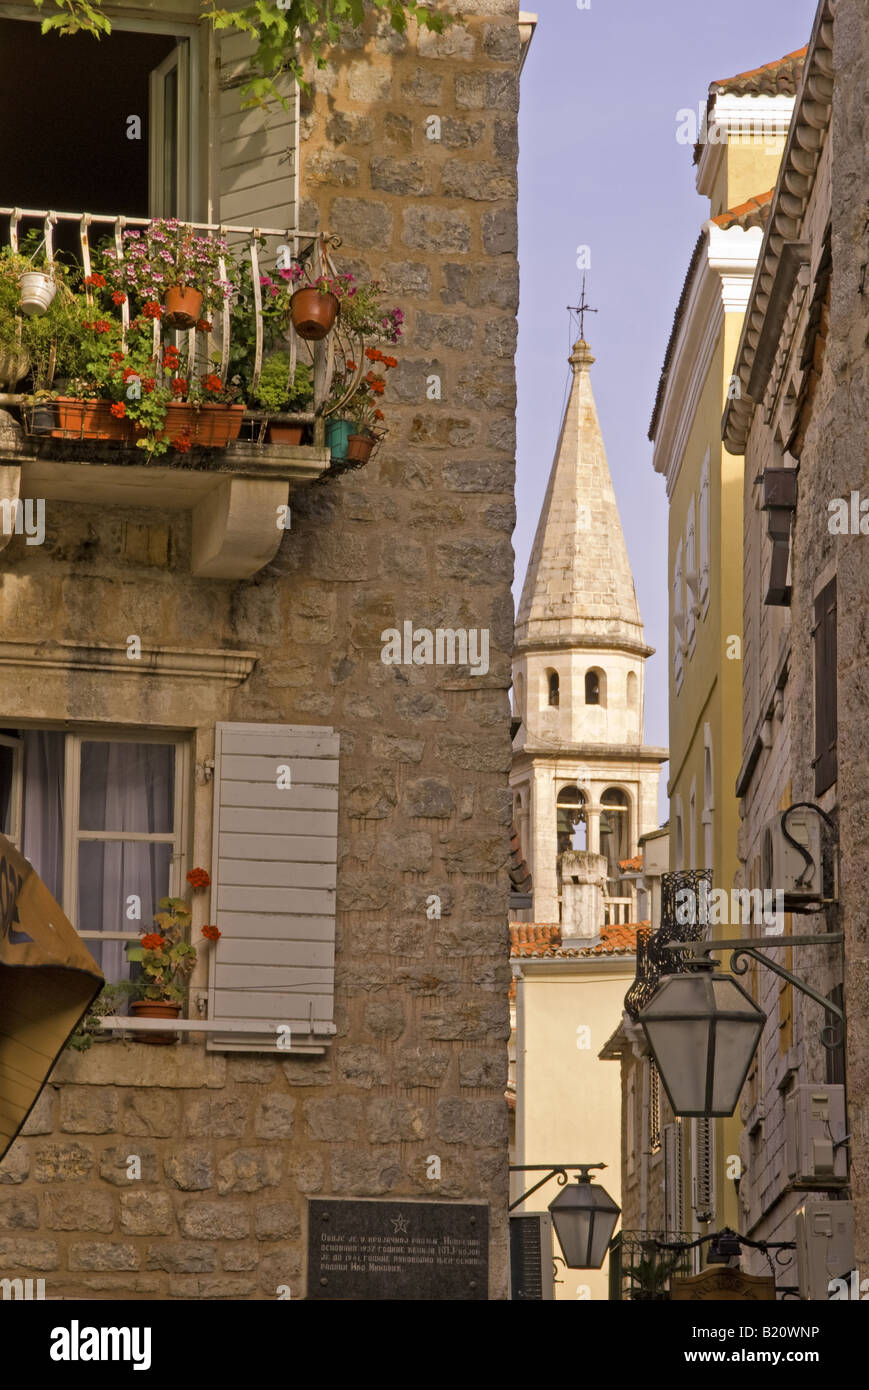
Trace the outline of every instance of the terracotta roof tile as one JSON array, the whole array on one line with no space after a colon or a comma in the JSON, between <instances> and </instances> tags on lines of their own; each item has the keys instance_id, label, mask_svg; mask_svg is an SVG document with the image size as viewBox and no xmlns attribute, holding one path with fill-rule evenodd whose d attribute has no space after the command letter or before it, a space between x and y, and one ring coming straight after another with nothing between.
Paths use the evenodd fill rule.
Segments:
<instances>
[{"instance_id":1,"label":"terracotta roof tile","mask_svg":"<svg viewBox=\"0 0 869 1390\"><path fill-rule=\"evenodd\" d=\"M561 945L561 926L556 924L510 923L511 955L516 956L541 955Z\"/></svg>"},{"instance_id":2,"label":"terracotta roof tile","mask_svg":"<svg viewBox=\"0 0 869 1390\"><path fill-rule=\"evenodd\" d=\"M771 62L710 84L710 94L722 92L744 95L795 95L808 49L807 45Z\"/></svg>"},{"instance_id":3,"label":"terracotta roof tile","mask_svg":"<svg viewBox=\"0 0 869 1390\"><path fill-rule=\"evenodd\" d=\"M745 202L730 209L709 220L725 231L737 225L746 230L752 227L765 225L771 208L774 188L750 198Z\"/></svg>"},{"instance_id":4,"label":"terracotta roof tile","mask_svg":"<svg viewBox=\"0 0 869 1390\"><path fill-rule=\"evenodd\" d=\"M643 864L642 855L639 854L627 859L618 861L620 870L631 872L642 870Z\"/></svg>"}]
</instances>

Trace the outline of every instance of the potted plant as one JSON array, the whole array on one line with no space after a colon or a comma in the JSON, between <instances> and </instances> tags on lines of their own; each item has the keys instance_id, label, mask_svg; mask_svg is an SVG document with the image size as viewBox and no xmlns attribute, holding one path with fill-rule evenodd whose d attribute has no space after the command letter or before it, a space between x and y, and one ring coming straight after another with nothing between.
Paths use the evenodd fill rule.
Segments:
<instances>
[{"instance_id":1,"label":"potted plant","mask_svg":"<svg viewBox=\"0 0 869 1390\"><path fill-rule=\"evenodd\" d=\"M159 911L152 920L157 930L142 931L140 968L143 977L132 985L138 996L129 1006L136 1017L177 1018L186 995L187 984L197 959L197 950L187 939L193 913L184 898L167 897L159 900ZM210 886L210 877L205 869L197 868L187 873L187 880L195 893ZM175 1034L154 1032L144 1035L142 1041L163 1046L175 1040ZM216 925L202 927L202 935L208 942L216 942L221 934Z\"/></svg>"},{"instance_id":2,"label":"potted plant","mask_svg":"<svg viewBox=\"0 0 869 1390\"><path fill-rule=\"evenodd\" d=\"M297 363L292 382L290 380L290 356L288 352L275 352L268 357L264 363L258 384L252 394L253 401L269 414L291 413L307 409L313 403L313 390L311 368L307 363ZM269 442L292 445L301 444L303 425L269 420L268 433Z\"/></svg>"},{"instance_id":3,"label":"potted plant","mask_svg":"<svg viewBox=\"0 0 869 1390\"><path fill-rule=\"evenodd\" d=\"M108 1041L110 1037L99 1025L99 1018L104 1015L115 1016L119 1014L134 988L130 981L122 981L116 984L108 984L101 990L68 1040L67 1047L73 1051L88 1051L95 1041Z\"/></svg>"},{"instance_id":4,"label":"potted plant","mask_svg":"<svg viewBox=\"0 0 869 1390\"><path fill-rule=\"evenodd\" d=\"M235 286L229 275L232 265L231 254L226 240L212 234L198 234L176 219L155 219L144 230L128 229L123 232L121 252L109 244L99 249L100 276L113 294L131 297L148 317L162 316L165 327L191 330L199 324L203 313L213 311L234 293ZM226 268L226 278L221 273L221 260Z\"/></svg>"},{"instance_id":5,"label":"potted plant","mask_svg":"<svg viewBox=\"0 0 869 1390\"><path fill-rule=\"evenodd\" d=\"M385 434L382 425L384 417L379 402L386 389L385 373L399 365L394 357L383 354L378 348L370 347L365 350L366 357L372 365L362 378L355 394L343 408L341 417L330 417L326 423L326 443L330 448L333 461L361 465L368 462L376 444ZM351 361L346 363L346 372L355 371L355 364ZM385 375L380 375L373 369L374 363L382 367ZM340 381L336 389L339 393L344 385Z\"/></svg>"},{"instance_id":6,"label":"potted plant","mask_svg":"<svg viewBox=\"0 0 869 1390\"><path fill-rule=\"evenodd\" d=\"M17 384L28 372L30 364L29 352L23 340L24 320L20 312L20 276L27 264L26 259L5 247L0 254L0 391L14 391Z\"/></svg>"},{"instance_id":7,"label":"potted plant","mask_svg":"<svg viewBox=\"0 0 869 1390\"><path fill-rule=\"evenodd\" d=\"M302 339L317 341L326 337L333 327L344 302L350 300L357 292L354 277L348 274L337 276L320 275L313 283L296 289L290 298L290 315L296 332Z\"/></svg>"}]
</instances>

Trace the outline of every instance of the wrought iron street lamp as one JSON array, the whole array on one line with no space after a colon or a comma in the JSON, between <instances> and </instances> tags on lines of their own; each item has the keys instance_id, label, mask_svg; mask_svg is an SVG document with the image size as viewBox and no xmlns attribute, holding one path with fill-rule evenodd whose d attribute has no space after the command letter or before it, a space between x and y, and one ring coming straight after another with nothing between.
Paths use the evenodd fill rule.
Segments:
<instances>
[{"instance_id":1,"label":"wrought iron street lamp","mask_svg":"<svg viewBox=\"0 0 869 1390\"><path fill-rule=\"evenodd\" d=\"M509 1205L511 1211L552 1178L556 1177L563 1190L549 1205L552 1221L567 1266L574 1269L601 1268L621 1212L620 1208L602 1186L594 1185L589 1173L591 1169L602 1169L608 1165L601 1163L578 1165L510 1165L510 1172L545 1171L547 1175ZM569 1184L568 1169L577 1173L576 1185Z\"/></svg>"},{"instance_id":2,"label":"wrought iron street lamp","mask_svg":"<svg viewBox=\"0 0 869 1390\"><path fill-rule=\"evenodd\" d=\"M731 976L715 972L711 960L696 963L690 971L665 977L648 1005L639 1013L638 1020L645 1032L674 1115L705 1117L732 1115L766 1021L766 1015Z\"/></svg>"}]
</instances>

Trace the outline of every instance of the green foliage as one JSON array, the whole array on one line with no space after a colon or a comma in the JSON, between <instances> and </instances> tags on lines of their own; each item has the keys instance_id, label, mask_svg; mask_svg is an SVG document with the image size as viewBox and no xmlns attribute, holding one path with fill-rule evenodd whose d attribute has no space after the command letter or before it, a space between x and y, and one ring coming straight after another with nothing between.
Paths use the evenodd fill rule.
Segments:
<instances>
[{"instance_id":1,"label":"green foliage","mask_svg":"<svg viewBox=\"0 0 869 1390\"><path fill-rule=\"evenodd\" d=\"M34 391L44 390L48 384L52 347L56 353L55 370L57 374L66 374L77 355L81 331L83 299L73 294L66 283L67 269L55 262L53 269L59 287L45 315L25 316L20 311L20 275L31 270L46 271L44 259L32 260L30 255L37 248L29 236L23 240L21 253L14 253L8 247L0 251L0 351L23 349L29 357Z\"/></svg>"},{"instance_id":2,"label":"green foliage","mask_svg":"<svg viewBox=\"0 0 869 1390\"><path fill-rule=\"evenodd\" d=\"M191 911L184 899L167 897L159 900L160 911L153 917L156 930L142 934L142 969L146 980L138 982L137 993L139 998L184 1003L186 985L197 958L197 950L185 938L192 919Z\"/></svg>"},{"instance_id":3,"label":"green foliage","mask_svg":"<svg viewBox=\"0 0 869 1390\"><path fill-rule=\"evenodd\" d=\"M289 352L277 352L268 357L264 363L258 385L253 394L253 399L264 410L275 413L305 410L313 401L313 389L311 369L307 363L299 362L296 366L292 387L288 387L290 364Z\"/></svg>"},{"instance_id":4,"label":"green foliage","mask_svg":"<svg viewBox=\"0 0 869 1390\"><path fill-rule=\"evenodd\" d=\"M249 35L256 43L251 79L241 89L243 107L266 105L271 99L286 105L275 84L278 77L287 73L305 87L300 51L302 42L309 44L317 68L326 67L325 51L339 43L343 28L361 26L368 11L385 16L394 30L403 34L411 17L422 27L440 34L453 19L453 14L429 10L427 0L256 0L238 8L222 8L213 3L204 12L216 30L236 30ZM42 19L42 33L54 31L64 34L87 32L97 38L111 32L111 25L102 8L101 0L48 0L57 11ZM46 0L33 0L40 11Z\"/></svg>"},{"instance_id":5,"label":"green foliage","mask_svg":"<svg viewBox=\"0 0 869 1390\"><path fill-rule=\"evenodd\" d=\"M127 998L134 992L135 988L130 981L123 981L116 984L107 984L97 996L88 1009L84 1017L69 1038L67 1045L72 1051L87 1051L92 1045L95 1037L103 1035L97 1019L104 1015L117 1015Z\"/></svg>"}]
</instances>

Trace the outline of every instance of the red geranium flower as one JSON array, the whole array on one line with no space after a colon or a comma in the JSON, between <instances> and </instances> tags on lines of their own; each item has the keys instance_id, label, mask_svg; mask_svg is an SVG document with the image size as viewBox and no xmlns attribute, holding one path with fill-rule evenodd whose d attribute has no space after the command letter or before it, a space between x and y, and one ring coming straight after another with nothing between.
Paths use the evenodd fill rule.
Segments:
<instances>
[{"instance_id":1,"label":"red geranium flower","mask_svg":"<svg viewBox=\"0 0 869 1390\"><path fill-rule=\"evenodd\" d=\"M114 402L110 408L110 413L117 418L121 419L126 416L126 408L124 402Z\"/></svg>"},{"instance_id":2,"label":"red geranium flower","mask_svg":"<svg viewBox=\"0 0 869 1390\"><path fill-rule=\"evenodd\" d=\"M348 360L346 363L347 370L352 371L356 371L357 364L353 360Z\"/></svg>"},{"instance_id":3,"label":"red geranium flower","mask_svg":"<svg viewBox=\"0 0 869 1390\"><path fill-rule=\"evenodd\" d=\"M106 286L107 283L105 278L101 273L95 272L85 278L84 285L101 288Z\"/></svg>"},{"instance_id":4,"label":"red geranium flower","mask_svg":"<svg viewBox=\"0 0 869 1390\"><path fill-rule=\"evenodd\" d=\"M151 393L155 389L156 381L154 378L144 378L141 383L144 391L147 393Z\"/></svg>"},{"instance_id":5,"label":"red geranium flower","mask_svg":"<svg viewBox=\"0 0 869 1390\"><path fill-rule=\"evenodd\" d=\"M173 448L177 451L183 453L189 452L191 447L191 441L188 432L178 436L171 441Z\"/></svg>"},{"instance_id":6,"label":"red geranium flower","mask_svg":"<svg viewBox=\"0 0 869 1390\"><path fill-rule=\"evenodd\" d=\"M117 306L124 304L128 297L122 292L117 290L112 293L112 302Z\"/></svg>"},{"instance_id":7,"label":"red geranium flower","mask_svg":"<svg viewBox=\"0 0 869 1390\"><path fill-rule=\"evenodd\" d=\"M142 945L144 949L154 951L162 950L166 944L165 939L157 933L149 933L142 936Z\"/></svg>"},{"instance_id":8,"label":"red geranium flower","mask_svg":"<svg viewBox=\"0 0 869 1390\"><path fill-rule=\"evenodd\" d=\"M374 418L377 420L384 420L384 415L382 411L377 408L374 412Z\"/></svg>"},{"instance_id":9,"label":"red geranium flower","mask_svg":"<svg viewBox=\"0 0 869 1390\"><path fill-rule=\"evenodd\" d=\"M102 334L110 332L112 328L111 322L104 320L98 320L93 325L93 327L98 334Z\"/></svg>"},{"instance_id":10,"label":"red geranium flower","mask_svg":"<svg viewBox=\"0 0 869 1390\"><path fill-rule=\"evenodd\" d=\"M187 394L189 387L187 378L177 377L171 381L171 388L173 395L179 396L183 396Z\"/></svg>"},{"instance_id":11,"label":"red geranium flower","mask_svg":"<svg viewBox=\"0 0 869 1390\"><path fill-rule=\"evenodd\" d=\"M209 886L211 882L209 874L206 870L197 867L189 871L186 876L188 882L196 889L204 888Z\"/></svg>"},{"instance_id":12,"label":"red geranium flower","mask_svg":"<svg viewBox=\"0 0 869 1390\"><path fill-rule=\"evenodd\" d=\"M365 349L365 355L369 361L379 361L383 360L383 355L379 349L369 347Z\"/></svg>"},{"instance_id":13,"label":"red geranium flower","mask_svg":"<svg viewBox=\"0 0 869 1390\"><path fill-rule=\"evenodd\" d=\"M134 367L128 365L122 372L122 377L125 382L132 377L137 377L138 374Z\"/></svg>"},{"instance_id":14,"label":"red geranium flower","mask_svg":"<svg viewBox=\"0 0 869 1390\"><path fill-rule=\"evenodd\" d=\"M219 928L215 925L207 925L202 927L202 935L209 940L217 941L221 935Z\"/></svg>"},{"instance_id":15,"label":"red geranium flower","mask_svg":"<svg viewBox=\"0 0 869 1390\"><path fill-rule=\"evenodd\" d=\"M115 351L117 352L112 352L110 360L115 364L118 364L124 360L124 353Z\"/></svg>"},{"instance_id":16,"label":"red geranium flower","mask_svg":"<svg viewBox=\"0 0 869 1390\"><path fill-rule=\"evenodd\" d=\"M381 359L385 367L390 368L398 367L398 360L391 356L382 356Z\"/></svg>"},{"instance_id":17,"label":"red geranium flower","mask_svg":"<svg viewBox=\"0 0 869 1390\"><path fill-rule=\"evenodd\" d=\"M212 331L212 323L203 318L198 320L195 326L196 331L204 332L208 332Z\"/></svg>"},{"instance_id":18,"label":"red geranium flower","mask_svg":"<svg viewBox=\"0 0 869 1390\"><path fill-rule=\"evenodd\" d=\"M145 303L142 310L144 317L151 319L159 319L162 315L163 311L162 307L159 303L151 301Z\"/></svg>"},{"instance_id":19,"label":"red geranium flower","mask_svg":"<svg viewBox=\"0 0 869 1390\"><path fill-rule=\"evenodd\" d=\"M223 384L219 375L215 373L211 373L205 379L203 384L205 389L211 393L219 393L223 388Z\"/></svg>"}]
</instances>

